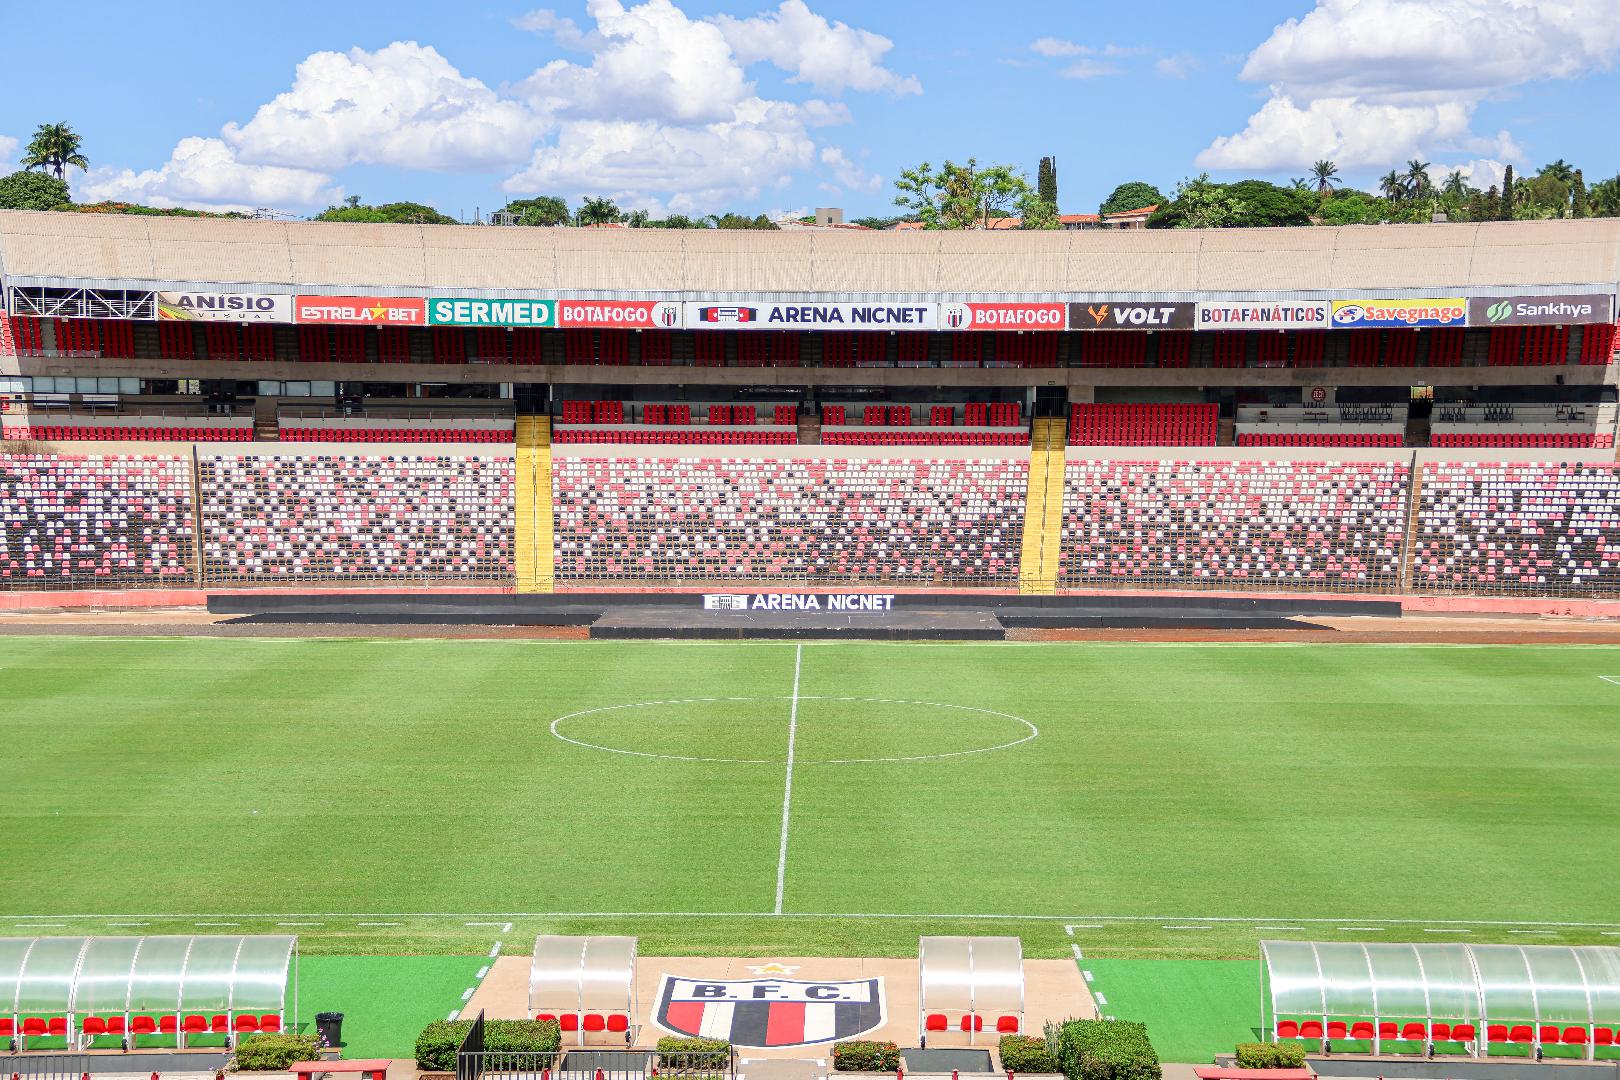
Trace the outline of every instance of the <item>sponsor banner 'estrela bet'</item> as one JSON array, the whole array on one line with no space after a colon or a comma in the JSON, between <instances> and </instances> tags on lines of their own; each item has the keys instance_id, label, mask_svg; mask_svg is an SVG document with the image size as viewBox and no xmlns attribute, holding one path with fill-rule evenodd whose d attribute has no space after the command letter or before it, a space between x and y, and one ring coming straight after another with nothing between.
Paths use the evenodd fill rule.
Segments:
<instances>
[{"instance_id":1,"label":"sponsor banner 'estrela bet'","mask_svg":"<svg viewBox=\"0 0 1620 1080\"><path fill-rule=\"evenodd\" d=\"M1461 326L1465 324L1468 306L1462 298L1418 299L1371 299L1337 300L1333 302L1333 326L1343 328L1424 327Z\"/></svg>"},{"instance_id":2,"label":"sponsor banner 'estrela bet'","mask_svg":"<svg viewBox=\"0 0 1620 1080\"><path fill-rule=\"evenodd\" d=\"M684 306L686 329L780 330L933 330L938 328L937 305L932 303L725 303L688 301Z\"/></svg>"},{"instance_id":3,"label":"sponsor banner 'estrela bet'","mask_svg":"<svg viewBox=\"0 0 1620 1080\"><path fill-rule=\"evenodd\" d=\"M1249 303L1222 302L1197 304L1195 328L1201 330L1254 329L1324 329L1328 327L1331 315L1331 304L1326 301L1313 302Z\"/></svg>"},{"instance_id":4,"label":"sponsor banner 'estrela bet'","mask_svg":"<svg viewBox=\"0 0 1620 1080\"><path fill-rule=\"evenodd\" d=\"M255 323L292 323L292 295L261 295L230 293L159 292L156 297L157 317L161 320Z\"/></svg>"},{"instance_id":5,"label":"sponsor banner 'estrela bet'","mask_svg":"<svg viewBox=\"0 0 1620 1080\"><path fill-rule=\"evenodd\" d=\"M423 298L351 296L301 296L296 297L296 321L300 323L417 326L426 325L426 302Z\"/></svg>"},{"instance_id":6,"label":"sponsor banner 'estrela bet'","mask_svg":"<svg viewBox=\"0 0 1620 1080\"><path fill-rule=\"evenodd\" d=\"M558 302L558 325L564 327L618 327L644 329L675 329L682 327L682 305L677 301L570 300L565 299Z\"/></svg>"},{"instance_id":7,"label":"sponsor banner 'estrela bet'","mask_svg":"<svg viewBox=\"0 0 1620 1080\"><path fill-rule=\"evenodd\" d=\"M1546 295L1494 296L1476 296L1469 300L1469 323L1474 326L1551 325L1606 323L1613 319L1614 298L1610 295L1551 294Z\"/></svg>"},{"instance_id":8,"label":"sponsor banner 'estrela bet'","mask_svg":"<svg viewBox=\"0 0 1620 1080\"><path fill-rule=\"evenodd\" d=\"M1195 322L1195 304L1188 302L1116 302L1105 299L1100 299L1069 304L1069 328L1076 330L1150 330L1193 329Z\"/></svg>"},{"instance_id":9,"label":"sponsor banner 'estrela bet'","mask_svg":"<svg viewBox=\"0 0 1620 1080\"><path fill-rule=\"evenodd\" d=\"M429 325L471 327L555 327L555 302L550 300L507 299L432 298L426 303Z\"/></svg>"},{"instance_id":10,"label":"sponsor banner 'estrela bet'","mask_svg":"<svg viewBox=\"0 0 1620 1080\"><path fill-rule=\"evenodd\" d=\"M1041 330L1061 331L1066 325L1066 305L1058 302L1042 303L973 303L947 302L939 305L939 329L950 331Z\"/></svg>"},{"instance_id":11,"label":"sponsor banner 'estrela bet'","mask_svg":"<svg viewBox=\"0 0 1620 1080\"><path fill-rule=\"evenodd\" d=\"M653 1016L657 1026L680 1035L718 1039L740 1046L759 1048L809 1045L853 1038L884 1026L886 1016L882 979L812 981L768 978L745 980L699 980L664 974Z\"/></svg>"}]
</instances>

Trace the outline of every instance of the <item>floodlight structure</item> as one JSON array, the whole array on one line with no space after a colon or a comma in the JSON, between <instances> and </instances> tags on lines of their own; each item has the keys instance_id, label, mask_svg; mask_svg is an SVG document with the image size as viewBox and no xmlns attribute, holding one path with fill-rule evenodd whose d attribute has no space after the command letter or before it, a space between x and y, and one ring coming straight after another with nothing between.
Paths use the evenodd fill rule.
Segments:
<instances>
[{"instance_id":1,"label":"floodlight structure","mask_svg":"<svg viewBox=\"0 0 1620 1080\"><path fill-rule=\"evenodd\" d=\"M635 978L638 938L629 936L577 936L543 935L536 938L529 982L528 1013L536 1019L556 1019L564 1041L584 1045L624 1045L633 1042L636 1011Z\"/></svg>"},{"instance_id":2,"label":"floodlight structure","mask_svg":"<svg viewBox=\"0 0 1620 1080\"><path fill-rule=\"evenodd\" d=\"M1022 1032L1024 1024L1024 981L1021 939L1013 937L932 936L919 938L919 1038L921 1045L975 1045L999 1039L1000 1035Z\"/></svg>"}]
</instances>

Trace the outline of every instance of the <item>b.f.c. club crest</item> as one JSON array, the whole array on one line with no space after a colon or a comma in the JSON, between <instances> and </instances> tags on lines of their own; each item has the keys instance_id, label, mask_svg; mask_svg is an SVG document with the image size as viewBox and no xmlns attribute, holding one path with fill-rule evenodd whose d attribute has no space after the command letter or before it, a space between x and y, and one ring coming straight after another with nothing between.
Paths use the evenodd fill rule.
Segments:
<instances>
[{"instance_id":1,"label":"b.f.c. club crest","mask_svg":"<svg viewBox=\"0 0 1620 1080\"><path fill-rule=\"evenodd\" d=\"M772 978L741 980L701 980L665 975L660 986L654 1020L661 1027L676 1034L725 1040L739 1046L760 1048L808 1045L854 1038L884 1026L885 1010L882 979L812 981Z\"/></svg>"}]
</instances>

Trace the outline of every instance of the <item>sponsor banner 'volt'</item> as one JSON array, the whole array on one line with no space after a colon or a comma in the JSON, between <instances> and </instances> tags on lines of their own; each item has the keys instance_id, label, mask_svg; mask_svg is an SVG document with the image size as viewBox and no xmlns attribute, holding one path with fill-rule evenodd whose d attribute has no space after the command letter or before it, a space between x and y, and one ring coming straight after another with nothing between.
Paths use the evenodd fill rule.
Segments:
<instances>
[{"instance_id":1,"label":"sponsor banner 'volt'","mask_svg":"<svg viewBox=\"0 0 1620 1080\"><path fill-rule=\"evenodd\" d=\"M1069 305L1069 328L1075 330L1153 330L1192 329L1195 324L1195 304L1190 302L1117 302L1105 299L1073 303Z\"/></svg>"},{"instance_id":2,"label":"sponsor banner 'volt'","mask_svg":"<svg viewBox=\"0 0 1620 1080\"><path fill-rule=\"evenodd\" d=\"M507 299L431 298L427 303L429 325L471 327L522 327L547 328L556 326L556 302L551 300Z\"/></svg>"},{"instance_id":3,"label":"sponsor banner 'volt'","mask_svg":"<svg viewBox=\"0 0 1620 1080\"><path fill-rule=\"evenodd\" d=\"M1333 326L1339 328L1436 327L1461 326L1466 323L1467 303L1461 298L1417 299L1369 299L1337 300L1333 302Z\"/></svg>"},{"instance_id":4,"label":"sponsor banner 'volt'","mask_svg":"<svg viewBox=\"0 0 1620 1080\"><path fill-rule=\"evenodd\" d=\"M293 297L289 295L259 295L232 293L159 292L156 296L157 316L160 321L191 321L257 323L291 323L293 319Z\"/></svg>"},{"instance_id":5,"label":"sponsor banner 'volt'","mask_svg":"<svg viewBox=\"0 0 1620 1080\"><path fill-rule=\"evenodd\" d=\"M689 301L683 305L686 329L778 330L933 330L938 328L938 306L933 303L898 304L894 303L718 303Z\"/></svg>"},{"instance_id":6,"label":"sponsor banner 'volt'","mask_svg":"<svg viewBox=\"0 0 1620 1080\"><path fill-rule=\"evenodd\" d=\"M1066 305L1060 302L1042 303L965 303L947 302L939 305L939 329L950 331L1039 330L1059 331L1065 329L1067 317Z\"/></svg>"},{"instance_id":7,"label":"sponsor banner 'volt'","mask_svg":"<svg viewBox=\"0 0 1620 1080\"><path fill-rule=\"evenodd\" d=\"M1469 324L1475 326L1552 325L1606 323L1614 319L1614 299L1613 295L1550 294L1545 295L1495 296L1477 296L1469 299Z\"/></svg>"},{"instance_id":8,"label":"sponsor banner 'volt'","mask_svg":"<svg viewBox=\"0 0 1620 1080\"><path fill-rule=\"evenodd\" d=\"M672 301L565 300L558 302L558 325L564 327L659 329L677 329L683 325L682 303Z\"/></svg>"},{"instance_id":9,"label":"sponsor banner 'volt'","mask_svg":"<svg viewBox=\"0 0 1620 1080\"><path fill-rule=\"evenodd\" d=\"M1201 330L1255 329L1326 329L1330 324L1332 310L1330 301L1314 302L1256 303L1198 303L1196 307L1195 328Z\"/></svg>"},{"instance_id":10,"label":"sponsor banner 'volt'","mask_svg":"<svg viewBox=\"0 0 1620 1080\"><path fill-rule=\"evenodd\" d=\"M881 978L819 982L773 978L746 980L701 980L665 975L660 986L654 1017L656 1025L675 1034L723 1040L737 1046L760 1048L810 1045L854 1038L882 1027L887 1019Z\"/></svg>"},{"instance_id":11,"label":"sponsor banner 'volt'","mask_svg":"<svg viewBox=\"0 0 1620 1080\"><path fill-rule=\"evenodd\" d=\"M426 302L423 298L356 296L301 296L296 297L296 321L300 323L417 326L426 325Z\"/></svg>"}]
</instances>

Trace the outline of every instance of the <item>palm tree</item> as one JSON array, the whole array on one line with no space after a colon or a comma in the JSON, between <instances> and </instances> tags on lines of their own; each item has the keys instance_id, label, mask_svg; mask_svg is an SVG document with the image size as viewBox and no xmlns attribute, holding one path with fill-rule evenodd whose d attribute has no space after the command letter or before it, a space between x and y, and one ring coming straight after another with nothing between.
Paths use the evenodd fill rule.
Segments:
<instances>
[{"instance_id":1,"label":"palm tree","mask_svg":"<svg viewBox=\"0 0 1620 1080\"><path fill-rule=\"evenodd\" d=\"M1429 175L1430 163L1412 159L1407 164L1406 182L1414 196L1420 196L1432 189L1432 182Z\"/></svg>"},{"instance_id":2,"label":"palm tree","mask_svg":"<svg viewBox=\"0 0 1620 1080\"><path fill-rule=\"evenodd\" d=\"M1445 196L1458 200L1466 198L1469 192L1469 187L1460 170L1454 170L1447 175L1442 188L1442 192Z\"/></svg>"},{"instance_id":3,"label":"palm tree","mask_svg":"<svg viewBox=\"0 0 1620 1080\"><path fill-rule=\"evenodd\" d=\"M1380 189L1386 198L1392 203L1398 203L1407 193L1406 180L1396 171L1392 170L1379 181Z\"/></svg>"},{"instance_id":4,"label":"palm tree","mask_svg":"<svg viewBox=\"0 0 1620 1080\"><path fill-rule=\"evenodd\" d=\"M1543 167L1540 175L1554 178L1567 186L1572 184L1575 172L1575 168L1561 158L1556 161Z\"/></svg>"},{"instance_id":5,"label":"palm tree","mask_svg":"<svg viewBox=\"0 0 1620 1080\"><path fill-rule=\"evenodd\" d=\"M1296 177L1291 179L1290 184L1291 189L1296 192L1303 193L1310 191L1310 186L1307 180L1303 178Z\"/></svg>"},{"instance_id":6,"label":"palm tree","mask_svg":"<svg viewBox=\"0 0 1620 1080\"><path fill-rule=\"evenodd\" d=\"M1326 159L1316 161L1311 169L1319 196L1325 197L1331 194L1339 178L1335 162Z\"/></svg>"},{"instance_id":7,"label":"palm tree","mask_svg":"<svg viewBox=\"0 0 1620 1080\"><path fill-rule=\"evenodd\" d=\"M65 179L65 170L69 165L88 171L88 160L80 151L82 140L67 123L41 124L36 130L20 161L26 169L42 168L53 172L58 179Z\"/></svg>"}]
</instances>

